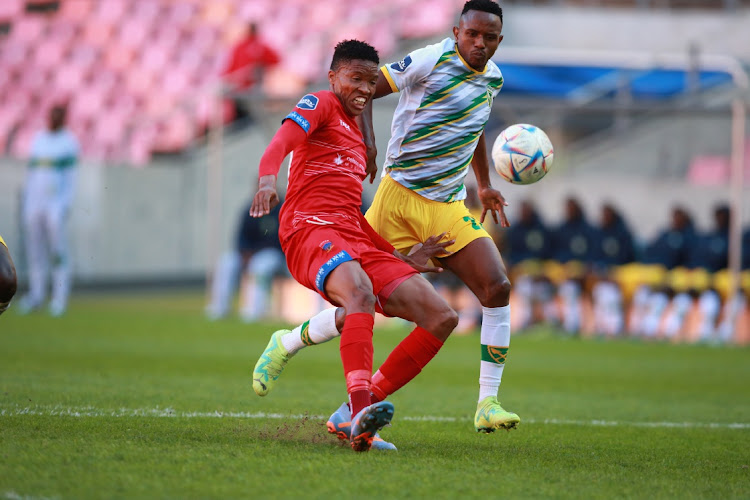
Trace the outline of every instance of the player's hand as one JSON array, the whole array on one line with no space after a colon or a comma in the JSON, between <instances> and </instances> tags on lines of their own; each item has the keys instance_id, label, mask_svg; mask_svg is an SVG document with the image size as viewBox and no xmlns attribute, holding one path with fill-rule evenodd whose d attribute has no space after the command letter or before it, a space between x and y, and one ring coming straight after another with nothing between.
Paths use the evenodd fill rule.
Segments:
<instances>
[{"instance_id":1,"label":"player's hand","mask_svg":"<svg viewBox=\"0 0 750 500\"><path fill-rule=\"evenodd\" d=\"M377 148L373 143L373 145L367 145L366 177L366 179L369 175L369 183L373 184L376 175L378 170L377 163Z\"/></svg>"},{"instance_id":2,"label":"player's hand","mask_svg":"<svg viewBox=\"0 0 750 500\"><path fill-rule=\"evenodd\" d=\"M483 207L483 211L480 219L480 223L484 223L487 212L490 212L495 223L500 223L501 227L509 227L510 224L504 211L504 207L509 205L508 204L500 192L490 186L478 189L478 195Z\"/></svg>"},{"instance_id":3,"label":"player's hand","mask_svg":"<svg viewBox=\"0 0 750 500\"><path fill-rule=\"evenodd\" d=\"M453 252L448 251L447 248L455 243L454 239L442 241L447 233L441 233L443 234L430 236L424 243L419 243L413 247L407 256L402 256L403 260L419 272L442 272L444 268L432 266L429 261L433 257L445 257L453 254Z\"/></svg>"},{"instance_id":4,"label":"player's hand","mask_svg":"<svg viewBox=\"0 0 750 500\"><path fill-rule=\"evenodd\" d=\"M270 212L280 201L276 188L276 177L273 175L267 175L260 178L258 190L254 197L250 210L250 215L253 217L261 217L270 213Z\"/></svg>"},{"instance_id":5,"label":"player's hand","mask_svg":"<svg viewBox=\"0 0 750 500\"><path fill-rule=\"evenodd\" d=\"M424 243L420 243L414 246L409 253L408 256L417 263L421 265L426 265L432 257L445 257L453 254L453 252L448 251L447 248L455 243L455 239L453 239L442 241L445 237L447 233L441 233L443 234L430 236Z\"/></svg>"}]
</instances>

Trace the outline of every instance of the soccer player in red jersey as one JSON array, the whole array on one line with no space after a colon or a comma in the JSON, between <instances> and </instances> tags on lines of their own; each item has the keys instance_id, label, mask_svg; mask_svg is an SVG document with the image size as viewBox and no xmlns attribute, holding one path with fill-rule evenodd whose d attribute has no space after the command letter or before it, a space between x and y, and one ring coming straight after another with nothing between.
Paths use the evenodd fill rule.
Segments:
<instances>
[{"instance_id":1,"label":"soccer player in red jersey","mask_svg":"<svg viewBox=\"0 0 750 500\"><path fill-rule=\"evenodd\" d=\"M417 375L439 350L457 323L457 315L419 272L436 270L433 266L417 264L416 259L401 255L371 228L360 211L363 181L366 177L366 149L362 134L355 119L373 97L378 77L378 54L374 48L362 41L348 40L337 44L328 76L331 90L305 95L285 119L261 158L258 189L249 213L257 218L267 214L279 200L276 189L277 175L283 159L293 151L288 187L280 218L279 238L292 276L301 284L317 292L333 304L344 308L346 314L341 335L340 348L352 416L349 437L353 450L366 451L372 447L378 430L389 423L393 415L393 404L383 400ZM375 311L413 321L417 326L393 351L378 371L388 375L377 389L372 387L373 325ZM260 394L269 380L267 375L254 378L254 387ZM272 366L275 360L262 358L259 364ZM279 335L273 335L270 344L279 343ZM435 236L424 246L429 246L440 238ZM443 249L449 241L433 246Z\"/></svg>"}]
</instances>

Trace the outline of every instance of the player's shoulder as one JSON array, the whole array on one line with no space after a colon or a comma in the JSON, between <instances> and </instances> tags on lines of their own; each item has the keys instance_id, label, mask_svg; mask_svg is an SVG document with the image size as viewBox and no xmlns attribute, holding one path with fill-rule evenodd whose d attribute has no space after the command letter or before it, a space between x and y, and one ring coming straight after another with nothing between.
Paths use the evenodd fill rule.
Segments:
<instances>
[{"instance_id":1,"label":"player's shoulder","mask_svg":"<svg viewBox=\"0 0 750 500\"><path fill-rule=\"evenodd\" d=\"M422 47L411 52L403 59L383 66L389 73L393 75L405 74L415 68L431 69L434 64L439 60L442 55L452 50L452 43L450 38L446 38L440 42Z\"/></svg>"},{"instance_id":2,"label":"player's shoulder","mask_svg":"<svg viewBox=\"0 0 750 500\"><path fill-rule=\"evenodd\" d=\"M298 102L295 107L303 110L312 111L325 106L337 99L334 93L328 90L321 90L316 92L305 94Z\"/></svg>"},{"instance_id":3,"label":"player's shoulder","mask_svg":"<svg viewBox=\"0 0 750 500\"><path fill-rule=\"evenodd\" d=\"M421 61L422 60L427 60L435 62L444 55L455 52L455 41L447 37L446 38L436 43L424 47L413 52L412 55Z\"/></svg>"},{"instance_id":4,"label":"player's shoulder","mask_svg":"<svg viewBox=\"0 0 750 500\"><path fill-rule=\"evenodd\" d=\"M499 90L502 86L504 82L502 72L497 64L493 61L489 60L486 66L485 77L490 81L489 84L494 88Z\"/></svg>"}]
</instances>

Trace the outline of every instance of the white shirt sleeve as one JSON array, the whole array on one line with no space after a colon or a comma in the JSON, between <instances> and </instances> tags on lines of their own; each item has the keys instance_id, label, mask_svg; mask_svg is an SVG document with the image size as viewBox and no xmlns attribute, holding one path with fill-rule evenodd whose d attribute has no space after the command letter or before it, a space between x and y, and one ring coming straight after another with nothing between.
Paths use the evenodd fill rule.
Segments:
<instances>
[{"instance_id":1,"label":"white shirt sleeve","mask_svg":"<svg viewBox=\"0 0 750 500\"><path fill-rule=\"evenodd\" d=\"M442 55L444 47L449 38L439 43L415 50L405 57L403 60L385 65L380 68L382 72L388 81L393 92L399 92L413 85L429 75Z\"/></svg>"}]
</instances>

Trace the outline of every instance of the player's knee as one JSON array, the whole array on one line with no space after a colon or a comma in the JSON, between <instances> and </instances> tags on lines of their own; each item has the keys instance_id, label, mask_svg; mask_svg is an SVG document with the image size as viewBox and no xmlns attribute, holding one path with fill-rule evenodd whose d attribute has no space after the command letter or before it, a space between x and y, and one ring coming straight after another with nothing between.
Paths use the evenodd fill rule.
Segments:
<instances>
[{"instance_id":1,"label":"player's knee","mask_svg":"<svg viewBox=\"0 0 750 500\"><path fill-rule=\"evenodd\" d=\"M435 310L427 311L426 318L423 323L423 327L441 341L445 341L458 324L459 320L457 312L447 305Z\"/></svg>"},{"instance_id":2,"label":"player's knee","mask_svg":"<svg viewBox=\"0 0 750 500\"><path fill-rule=\"evenodd\" d=\"M375 308L376 298L371 288L364 285L355 288L351 293L348 302L344 305L347 314L352 313L363 312L374 313Z\"/></svg>"},{"instance_id":3,"label":"player's knee","mask_svg":"<svg viewBox=\"0 0 750 500\"><path fill-rule=\"evenodd\" d=\"M507 276L503 275L498 279L490 281L481 291L477 298L485 307L495 307L509 304L508 303L512 286L510 281Z\"/></svg>"}]
</instances>

